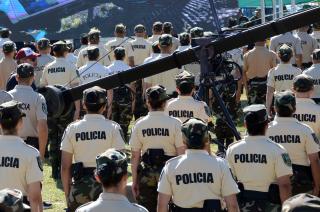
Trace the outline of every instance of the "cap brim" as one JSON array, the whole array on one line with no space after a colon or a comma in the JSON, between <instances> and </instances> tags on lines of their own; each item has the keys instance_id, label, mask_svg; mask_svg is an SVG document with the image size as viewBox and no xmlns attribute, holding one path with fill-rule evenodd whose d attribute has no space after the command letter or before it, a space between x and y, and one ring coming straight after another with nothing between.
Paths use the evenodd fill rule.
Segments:
<instances>
[{"instance_id":1,"label":"cap brim","mask_svg":"<svg viewBox=\"0 0 320 212\"><path fill-rule=\"evenodd\" d=\"M31 210L31 207L28 205L24 203L23 204L23 209L26 210Z\"/></svg>"}]
</instances>

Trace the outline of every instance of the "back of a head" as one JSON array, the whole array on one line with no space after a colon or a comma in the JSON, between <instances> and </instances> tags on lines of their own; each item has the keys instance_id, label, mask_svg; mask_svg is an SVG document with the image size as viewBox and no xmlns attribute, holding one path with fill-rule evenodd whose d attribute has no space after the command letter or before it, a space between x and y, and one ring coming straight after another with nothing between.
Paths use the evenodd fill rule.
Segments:
<instances>
[{"instance_id":1,"label":"back of a head","mask_svg":"<svg viewBox=\"0 0 320 212\"><path fill-rule=\"evenodd\" d=\"M204 36L204 32L203 28L199 27L195 27L191 29L190 28L190 32L191 38L200 38Z\"/></svg>"},{"instance_id":2,"label":"back of a head","mask_svg":"<svg viewBox=\"0 0 320 212\"><path fill-rule=\"evenodd\" d=\"M200 119L195 118L191 118L182 123L181 129L185 143L188 149L204 149L206 142L208 142L209 137L207 124Z\"/></svg>"},{"instance_id":3,"label":"back of a head","mask_svg":"<svg viewBox=\"0 0 320 212\"><path fill-rule=\"evenodd\" d=\"M21 191L20 190L12 189L7 189L9 188L0 190L0 212L22 212L26 210L24 209L30 209L30 207L25 207L27 206L23 204L23 195Z\"/></svg>"},{"instance_id":4,"label":"back of a head","mask_svg":"<svg viewBox=\"0 0 320 212\"><path fill-rule=\"evenodd\" d=\"M182 71L182 72L177 75L176 75L175 79L177 88L179 89L180 93L180 95L191 95L192 92L194 87L195 77L194 75L186 71Z\"/></svg>"},{"instance_id":5,"label":"back of a head","mask_svg":"<svg viewBox=\"0 0 320 212\"><path fill-rule=\"evenodd\" d=\"M63 41L59 41L57 42L52 45L52 49L56 57L64 57L65 53L69 51L69 47L67 46L66 42Z\"/></svg>"},{"instance_id":6,"label":"back of a head","mask_svg":"<svg viewBox=\"0 0 320 212\"><path fill-rule=\"evenodd\" d=\"M171 47L172 43L172 36L169 34L162 34L159 38L159 44L160 48L166 48Z\"/></svg>"},{"instance_id":7,"label":"back of a head","mask_svg":"<svg viewBox=\"0 0 320 212\"><path fill-rule=\"evenodd\" d=\"M83 103L85 106L87 111L94 114L99 112L102 107L106 107L105 106L107 103L107 95L106 90L98 86L94 86L94 87L84 90L83 95Z\"/></svg>"},{"instance_id":8,"label":"back of a head","mask_svg":"<svg viewBox=\"0 0 320 212\"><path fill-rule=\"evenodd\" d=\"M122 47L118 47L114 49L114 56L116 60L124 60L124 59L126 55L125 49Z\"/></svg>"},{"instance_id":9,"label":"back of a head","mask_svg":"<svg viewBox=\"0 0 320 212\"><path fill-rule=\"evenodd\" d=\"M279 48L278 53L278 55L281 61L285 63L288 63L292 57L293 55L293 51L291 47L286 44L284 44Z\"/></svg>"},{"instance_id":10,"label":"back of a head","mask_svg":"<svg viewBox=\"0 0 320 212\"><path fill-rule=\"evenodd\" d=\"M180 34L179 37L180 42L181 46L186 46L190 45L190 34L186 32L184 32Z\"/></svg>"},{"instance_id":11,"label":"back of a head","mask_svg":"<svg viewBox=\"0 0 320 212\"><path fill-rule=\"evenodd\" d=\"M141 24L139 24L135 26L134 31L137 37L138 36L144 36L144 34L146 31L145 26Z\"/></svg>"},{"instance_id":12,"label":"back of a head","mask_svg":"<svg viewBox=\"0 0 320 212\"><path fill-rule=\"evenodd\" d=\"M126 32L126 26L124 24L120 23L121 24L117 24L115 27L115 30L114 31L116 35L120 35L123 36Z\"/></svg>"},{"instance_id":13,"label":"back of a head","mask_svg":"<svg viewBox=\"0 0 320 212\"><path fill-rule=\"evenodd\" d=\"M80 40L81 45L88 45L88 34L87 33L83 33L82 35L81 33Z\"/></svg>"},{"instance_id":14,"label":"back of a head","mask_svg":"<svg viewBox=\"0 0 320 212\"><path fill-rule=\"evenodd\" d=\"M153 43L152 46L152 50L154 54L160 54L161 52L160 48L159 47L159 42L157 41Z\"/></svg>"},{"instance_id":15,"label":"back of a head","mask_svg":"<svg viewBox=\"0 0 320 212\"><path fill-rule=\"evenodd\" d=\"M4 54L6 55L16 51L16 46L14 42L10 41L7 41L3 43L2 49Z\"/></svg>"},{"instance_id":16,"label":"back of a head","mask_svg":"<svg viewBox=\"0 0 320 212\"><path fill-rule=\"evenodd\" d=\"M95 28L91 28L89 32L88 33L88 40L90 43L91 44L99 44L100 39L100 35L101 33L99 29Z\"/></svg>"},{"instance_id":17,"label":"back of a head","mask_svg":"<svg viewBox=\"0 0 320 212\"><path fill-rule=\"evenodd\" d=\"M248 134L251 136L261 136L265 135L266 128L268 124L268 116L267 111L265 106L261 104L256 104L245 107L243 110L244 116L244 118Z\"/></svg>"},{"instance_id":18,"label":"back of a head","mask_svg":"<svg viewBox=\"0 0 320 212\"><path fill-rule=\"evenodd\" d=\"M290 198L285 201L282 206L282 212L313 212L320 211L320 198L306 193L301 193Z\"/></svg>"},{"instance_id":19,"label":"back of a head","mask_svg":"<svg viewBox=\"0 0 320 212\"><path fill-rule=\"evenodd\" d=\"M3 38L9 38L11 34L11 31L7 28L2 28L0 31L0 37Z\"/></svg>"},{"instance_id":20,"label":"back of a head","mask_svg":"<svg viewBox=\"0 0 320 212\"><path fill-rule=\"evenodd\" d=\"M280 92L276 94L274 102L276 112L279 117L292 117L292 116L296 109L296 99L294 95L291 91L283 91L285 92Z\"/></svg>"},{"instance_id":21,"label":"back of a head","mask_svg":"<svg viewBox=\"0 0 320 212\"><path fill-rule=\"evenodd\" d=\"M301 74L293 78L293 87L294 91L300 93L304 93L312 91L314 87L313 78L309 76L304 74Z\"/></svg>"},{"instance_id":22,"label":"back of a head","mask_svg":"<svg viewBox=\"0 0 320 212\"><path fill-rule=\"evenodd\" d=\"M151 87L146 90L146 94L148 101L148 102L153 110L158 110L165 109L163 108L166 102L169 98L169 96L167 95L165 87L161 85L157 85L152 87Z\"/></svg>"},{"instance_id":23,"label":"back of a head","mask_svg":"<svg viewBox=\"0 0 320 212\"><path fill-rule=\"evenodd\" d=\"M119 151L112 149L110 149L96 157L96 173L104 187L107 188L117 186L121 180L123 176L127 174L127 167L128 167L126 155L123 153Z\"/></svg>"},{"instance_id":24,"label":"back of a head","mask_svg":"<svg viewBox=\"0 0 320 212\"><path fill-rule=\"evenodd\" d=\"M152 28L153 30L153 32L160 33L162 32L163 24L162 22L158 21L154 23Z\"/></svg>"},{"instance_id":25,"label":"back of a head","mask_svg":"<svg viewBox=\"0 0 320 212\"><path fill-rule=\"evenodd\" d=\"M15 130L18 123L20 119L23 119L21 118L26 116L25 115L22 111L21 103L17 102L18 101L11 100L0 105L0 123L3 130Z\"/></svg>"},{"instance_id":26,"label":"back of a head","mask_svg":"<svg viewBox=\"0 0 320 212\"><path fill-rule=\"evenodd\" d=\"M50 40L46 38L43 38L41 39L37 42L37 46L39 50L40 51L45 50L51 47Z\"/></svg>"},{"instance_id":27,"label":"back of a head","mask_svg":"<svg viewBox=\"0 0 320 212\"><path fill-rule=\"evenodd\" d=\"M163 26L163 30L162 30L164 34L171 34L173 29L173 26L171 22L164 22Z\"/></svg>"},{"instance_id":28,"label":"back of a head","mask_svg":"<svg viewBox=\"0 0 320 212\"><path fill-rule=\"evenodd\" d=\"M88 56L89 61L94 61L98 60L99 56L100 56L99 53L99 48L95 46L89 46L87 50Z\"/></svg>"}]
</instances>

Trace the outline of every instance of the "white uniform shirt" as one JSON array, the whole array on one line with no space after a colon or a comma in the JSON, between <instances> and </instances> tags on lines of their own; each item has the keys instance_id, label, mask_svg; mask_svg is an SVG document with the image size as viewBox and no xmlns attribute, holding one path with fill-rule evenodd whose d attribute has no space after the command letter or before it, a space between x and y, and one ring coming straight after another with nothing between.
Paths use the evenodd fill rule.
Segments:
<instances>
[{"instance_id":1,"label":"white uniform shirt","mask_svg":"<svg viewBox=\"0 0 320 212\"><path fill-rule=\"evenodd\" d=\"M19 132L19 136L24 139L27 139L27 137L38 137L38 135L37 124L39 120L47 120L47 107L45 98L40 94L34 91L31 86L16 85L14 89L8 92L13 96L13 100L15 100L22 103L22 109L23 111L26 115L26 117L23 117L23 126L22 128Z\"/></svg>"},{"instance_id":2,"label":"white uniform shirt","mask_svg":"<svg viewBox=\"0 0 320 212\"><path fill-rule=\"evenodd\" d=\"M124 61L120 60L115 60L111 65L107 67L108 69L109 75L111 75L119 73L127 70L131 68L131 67L127 65Z\"/></svg>"},{"instance_id":3,"label":"white uniform shirt","mask_svg":"<svg viewBox=\"0 0 320 212\"><path fill-rule=\"evenodd\" d=\"M160 149L162 148L167 156L176 156L176 148L184 146L182 139L181 126L181 122L177 119L169 116L162 111L153 111L148 113L148 115L142 118L138 119L133 128L130 140L130 146L133 151L141 151L142 155L149 149Z\"/></svg>"},{"instance_id":4,"label":"white uniform shirt","mask_svg":"<svg viewBox=\"0 0 320 212\"><path fill-rule=\"evenodd\" d=\"M99 197L96 201L88 203L79 207L76 211L77 212L117 212L115 211L122 212L149 212L145 208L139 205L131 203L128 200L124 195L113 193L101 193Z\"/></svg>"},{"instance_id":5,"label":"white uniform shirt","mask_svg":"<svg viewBox=\"0 0 320 212\"><path fill-rule=\"evenodd\" d=\"M177 50L180 45L180 40L177 38L173 36L172 37L172 47L171 52L173 52Z\"/></svg>"},{"instance_id":6,"label":"white uniform shirt","mask_svg":"<svg viewBox=\"0 0 320 212\"><path fill-rule=\"evenodd\" d=\"M107 51L105 47L101 44L97 45L96 44L92 44L84 48L80 51L78 56L77 65L76 65L78 68L83 66L89 61L88 59L88 55L87 51L88 47L94 46L99 48L99 57L98 59L100 64L107 66L111 64L112 52Z\"/></svg>"},{"instance_id":7,"label":"white uniform shirt","mask_svg":"<svg viewBox=\"0 0 320 212\"><path fill-rule=\"evenodd\" d=\"M208 108L207 104L205 102L196 100L191 96L183 96L179 95L178 98L174 98L169 101L166 106L165 111L168 115L177 118L182 122L186 121L188 119L193 117L202 119L203 121L208 122L210 117L208 116L208 112L206 112L206 108Z\"/></svg>"},{"instance_id":8,"label":"white uniform shirt","mask_svg":"<svg viewBox=\"0 0 320 212\"><path fill-rule=\"evenodd\" d=\"M269 86L275 89L275 93L282 92L280 91L290 90L293 86L293 81L294 77L302 73L300 69L295 67L290 64L281 64L283 63L279 64L274 68L269 71L268 75L267 86Z\"/></svg>"},{"instance_id":9,"label":"white uniform shirt","mask_svg":"<svg viewBox=\"0 0 320 212\"><path fill-rule=\"evenodd\" d=\"M83 163L84 167L96 167L96 156L99 155L109 149L112 148L120 150L126 148L121 134L121 129L120 125L112 121L107 119L103 116L98 114L86 114L83 119L72 123L66 128L62 141L61 146L61 150L73 154L74 163L81 162Z\"/></svg>"},{"instance_id":10,"label":"white uniform shirt","mask_svg":"<svg viewBox=\"0 0 320 212\"><path fill-rule=\"evenodd\" d=\"M76 66L71 63L64 58L56 58L56 60L49 64L45 67L40 82L41 85L60 85L68 87L73 84L79 83L79 79L78 72Z\"/></svg>"},{"instance_id":11,"label":"white uniform shirt","mask_svg":"<svg viewBox=\"0 0 320 212\"><path fill-rule=\"evenodd\" d=\"M79 48L74 51L74 55L78 57L79 54L81 50L89 46L87 45L81 45L80 48Z\"/></svg>"},{"instance_id":12,"label":"white uniform shirt","mask_svg":"<svg viewBox=\"0 0 320 212\"><path fill-rule=\"evenodd\" d=\"M305 166L309 166L310 162L307 155L319 152L320 150L318 141L312 129L306 125L301 123L294 118L289 117L289 118L278 117L276 116L273 122L271 122L267 131L267 135L270 139L284 147L287 151L293 164Z\"/></svg>"},{"instance_id":13,"label":"white uniform shirt","mask_svg":"<svg viewBox=\"0 0 320 212\"><path fill-rule=\"evenodd\" d=\"M80 83L81 85L106 77L108 74L109 73L108 68L102 65L96 61L88 61L88 63L84 66L83 66L78 70L80 78Z\"/></svg>"},{"instance_id":14,"label":"white uniform shirt","mask_svg":"<svg viewBox=\"0 0 320 212\"><path fill-rule=\"evenodd\" d=\"M141 37L137 37L135 40L131 41L130 42L134 50L133 54L134 56L134 64L137 66L143 64L144 60L149 57L152 51L152 45L148 41Z\"/></svg>"},{"instance_id":15,"label":"white uniform shirt","mask_svg":"<svg viewBox=\"0 0 320 212\"><path fill-rule=\"evenodd\" d=\"M20 190L24 196L27 196L27 191L28 185L37 182L41 182L43 179L42 166L40 158L40 155L38 150L28 145L20 138L16 136L0 136L0 190L7 188Z\"/></svg>"},{"instance_id":16,"label":"white uniform shirt","mask_svg":"<svg viewBox=\"0 0 320 212\"><path fill-rule=\"evenodd\" d=\"M314 93L312 97L315 98L320 98L320 63L318 64L314 64L308 69L302 73L312 77L313 78L314 86Z\"/></svg>"},{"instance_id":17,"label":"white uniform shirt","mask_svg":"<svg viewBox=\"0 0 320 212\"><path fill-rule=\"evenodd\" d=\"M77 59L78 59L73 53L69 53L66 55L66 59L71 63L75 65L77 64Z\"/></svg>"},{"instance_id":18,"label":"white uniform shirt","mask_svg":"<svg viewBox=\"0 0 320 212\"><path fill-rule=\"evenodd\" d=\"M119 46L124 48L125 50L126 57L125 61L129 60L126 58L130 57L134 57L134 50L132 44L129 42L130 40L131 39L123 38L116 37L116 38L106 43L105 48L106 48L108 52L112 52L111 54L111 61L113 61L116 59L113 57L113 53L112 51L117 47Z\"/></svg>"},{"instance_id":19,"label":"white uniform shirt","mask_svg":"<svg viewBox=\"0 0 320 212\"><path fill-rule=\"evenodd\" d=\"M242 55L243 53L241 49L237 48L238 49L234 49L227 52L226 53L227 58L238 64L238 65L242 67L243 65L243 55Z\"/></svg>"},{"instance_id":20,"label":"white uniform shirt","mask_svg":"<svg viewBox=\"0 0 320 212\"><path fill-rule=\"evenodd\" d=\"M143 64L151 62L155 60L160 54L156 53L151 53L151 56L145 59L143 63Z\"/></svg>"},{"instance_id":21,"label":"white uniform shirt","mask_svg":"<svg viewBox=\"0 0 320 212\"><path fill-rule=\"evenodd\" d=\"M312 57L311 57L314 50L318 48L318 45L317 40L306 32L298 32L297 34L301 41L302 47L302 63L307 63L312 62Z\"/></svg>"},{"instance_id":22,"label":"white uniform shirt","mask_svg":"<svg viewBox=\"0 0 320 212\"><path fill-rule=\"evenodd\" d=\"M221 200L223 197L238 193L239 191L237 185L232 176L226 161L224 159L214 156L209 155L205 150L196 150L188 149L185 154L174 158L168 161L162 171L158 186L158 192L161 193L172 196L173 203L182 208L190 208L195 207L199 208L203 207L204 200L211 199Z\"/></svg>"},{"instance_id":23,"label":"white uniform shirt","mask_svg":"<svg viewBox=\"0 0 320 212\"><path fill-rule=\"evenodd\" d=\"M295 54L296 55L302 54L302 51L301 40L290 32L288 32L271 38L270 43L270 50L275 51L273 52L278 52L278 51L281 46L281 45L286 44L292 48L293 52L293 56L291 59L291 64L296 64L295 58Z\"/></svg>"},{"instance_id":24,"label":"white uniform shirt","mask_svg":"<svg viewBox=\"0 0 320 212\"><path fill-rule=\"evenodd\" d=\"M43 72L44 69L46 65L47 65L55 60L55 57L54 57L49 54L44 54L37 57L37 65L35 69L35 80L34 82L37 87L41 86L40 85L40 80L42 76Z\"/></svg>"},{"instance_id":25,"label":"white uniform shirt","mask_svg":"<svg viewBox=\"0 0 320 212\"><path fill-rule=\"evenodd\" d=\"M159 41L159 38L162 36L160 35L153 35L146 40L152 44L157 41Z\"/></svg>"},{"instance_id":26,"label":"white uniform shirt","mask_svg":"<svg viewBox=\"0 0 320 212\"><path fill-rule=\"evenodd\" d=\"M312 99L306 98L296 98L296 110L294 114L293 115L296 119L312 128L315 133L319 138L320 136L320 106L315 103Z\"/></svg>"},{"instance_id":27,"label":"white uniform shirt","mask_svg":"<svg viewBox=\"0 0 320 212\"><path fill-rule=\"evenodd\" d=\"M240 182L243 183L245 190L249 190L263 192L267 192L271 183L275 182L277 178L288 175L292 175L292 168L289 158L287 151L281 146L264 136L246 136L243 140L234 143L229 146L226 155L230 167L234 177Z\"/></svg>"},{"instance_id":28,"label":"white uniform shirt","mask_svg":"<svg viewBox=\"0 0 320 212\"><path fill-rule=\"evenodd\" d=\"M313 31L312 36L317 40L319 47L320 45L320 31Z\"/></svg>"},{"instance_id":29,"label":"white uniform shirt","mask_svg":"<svg viewBox=\"0 0 320 212\"><path fill-rule=\"evenodd\" d=\"M146 78L145 77L145 82L149 83L153 86L158 85L158 84L162 85L166 88L167 94L172 94L176 89L175 76L181 72L182 71L177 68L176 68L169 70ZM160 54L160 55L153 60L153 61L166 57L171 56L168 54Z\"/></svg>"}]
</instances>

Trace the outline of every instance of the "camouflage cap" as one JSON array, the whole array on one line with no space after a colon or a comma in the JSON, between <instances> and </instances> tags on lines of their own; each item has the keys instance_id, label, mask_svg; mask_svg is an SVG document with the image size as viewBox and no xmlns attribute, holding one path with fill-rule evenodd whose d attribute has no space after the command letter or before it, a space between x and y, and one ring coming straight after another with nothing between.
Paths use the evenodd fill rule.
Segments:
<instances>
[{"instance_id":1,"label":"camouflage cap","mask_svg":"<svg viewBox=\"0 0 320 212\"><path fill-rule=\"evenodd\" d=\"M173 28L173 26L171 22L164 22L163 25L163 31L171 31Z\"/></svg>"},{"instance_id":2,"label":"camouflage cap","mask_svg":"<svg viewBox=\"0 0 320 212\"><path fill-rule=\"evenodd\" d=\"M283 203L282 208L282 212L311 212L320 211L320 198L317 197L310 194L304 193L302 193L294 196L288 199Z\"/></svg>"},{"instance_id":3,"label":"camouflage cap","mask_svg":"<svg viewBox=\"0 0 320 212\"><path fill-rule=\"evenodd\" d=\"M157 101L161 101L168 100L170 97L167 95L165 87L161 85L158 85L151 87L146 90L146 93L147 97L151 99L152 100Z\"/></svg>"},{"instance_id":4,"label":"camouflage cap","mask_svg":"<svg viewBox=\"0 0 320 212\"><path fill-rule=\"evenodd\" d=\"M165 47L170 46L172 43L172 36L169 34L162 34L159 38L159 45Z\"/></svg>"},{"instance_id":5,"label":"camouflage cap","mask_svg":"<svg viewBox=\"0 0 320 212\"><path fill-rule=\"evenodd\" d=\"M207 124L200 119L196 118L191 118L187 120L182 124L181 130L185 138L186 143L187 143L189 148L198 148L202 146L205 139L206 138L208 138L208 129Z\"/></svg>"},{"instance_id":6,"label":"camouflage cap","mask_svg":"<svg viewBox=\"0 0 320 212\"><path fill-rule=\"evenodd\" d=\"M106 90L98 86L93 86L95 87L89 88L83 91L83 101L85 104L92 105L102 104L107 103L107 94Z\"/></svg>"},{"instance_id":7,"label":"camouflage cap","mask_svg":"<svg viewBox=\"0 0 320 212\"><path fill-rule=\"evenodd\" d=\"M0 105L0 123L11 123L16 121L23 117L25 117L25 115L22 111L21 107L21 103L17 102L18 101L11 100Z\"/></svg>"},{"instance_id":8,"label":"camouflage cap","mask_svg":"<svg viewBox=\"0 0 320 212\"><path fill-rule=\"evenodd\" d=\"M8 189L2 189L4 190L0 190L0 211L3 212L22 212L26 210L24 209L31 209L28 206L23 204L23 195L21 191L14 189L16 190Z\"/></svg>"},{"instance_id":9,"label":"camouflage cap","mask_svg":"<svg viewBox=\"0 0 320 212\"><path fill-rule=\"evenodd\" d=\"M66 43L69 49L72 49L73 47L73 42L70 40L66 40Z\"/></svg>"},{"instance_id":10,"label":"camouflage cap","mask_svg":"<svg viewBox=\"0 0 320 212\"><path fill-rule=\"evenodd\" d=\"M161 32L162 31L163 23L158 21L156 22L154 22L153 25L153 30L157 32Z\"/></svg>"},{"instance_id":11,"label":"camouflage cap","mask_svg":"<svg viewBox=\"0 0 320 212\"><path fill-rule=\"evenodd\" d=\"M21 78L28 78L34 76L34 68L31 64L27 63L22 63L17 66L17 75Z\"/></svg>"},{"instance_id":12,"label":"camouflage cap","mask_svg":"<svg viewBox=\"0 0 320 212\"><path fill-rule=\"evenodd\" d=\"M61 41L56 42L51 46L53 46L52 50L55 52L67 51L71 48L68 47L66 42L59 40Z\"/></svg>"},{"instance_id":13,"label":"camouflage cap","mask_svg":"<svg viewBox=\"0 0 320 212\"><path fill-rule=\"evenodd\" d=\"M255 104L248 106L243 109L244 115L245 118L244 118L247 123L257 124L266 122L268 119L267 109L266 109L265 105L261 104Z\"/></svg>"},{"instance_id":14,"label":"camouflage cap","mask_svg":"<svg viewBox=\"0 0 320 212\"><path fill-rule=\"evenodd\" d=\"M3 48L3 53L10 53L16 50L16 46L14 42L11 41L7 41L3 43L2 50Z\"/></svg>"},{"instance_id":15,"label":"camouflage cap","mask_svg":"<svg viewBox=\"0 0 320 212\"><path fill-rule=\"evenodd\" d=\"M13 96L7 92L3 90L0 90L0 104L2 104L9 101L13 100Z\"/></svg>"},{"instance_id":16,"label":"camouflage cap","mask_svg":"<svg viewBox=\"0 0 320 212\"><path fill-rule=\"evenodd\" d=\"M185 71L180 72L179 74L175 76L176 85L179 87L182 84L186 83L190 84L194 84L195 80L195 76L192 74L184 70Z\"/></svg>"},{"instance_id":17,"label":"camouflage cap","mask_svg":"<svg viewBox=\"0 0 320 212\"><path fill-rule=\"evenodd\" d=\"M293 112L296 105L296 100L294 94L290 91L283 91L285 92L280 92L275 95L275 107L285 107L291 110Z\"/></svg>"},{"instance_id":18,"label":"camouflage cap","mask_svg":"<svg viewBox=\"0 0 320 212\"><path fill-rule=\"evenodd\" d=\"M190 41L190 34L186 32L184 32L180 34L179 37L180 42Z\"/></svg>"},{"instance_id":19,"label":"camouflage cap","mask_svg":"<svg viewBox=\"0 0 320 212\"><path fill-rule=\"evenodd\" d=\"M313 52L312 56L314 60L320 60L320 49L315 49Z\"/></svg>"},{"instance_id":20,"label":"camouflage cap","mask_svg":"<svg viewBox=\"0 0 320 212\"><path fill-rule=\"evenodd\" d=\"M314 85L313 82L313 78L305 74L301 74L297 76L293 79L293 87L295 91L300 92L307 92L313 89Z\"/></svg>"},{"instance_id":21,"label":"camouflage cap","mask_svg":"<svg viewBox=\"0 0 320 212\"><path fill-rule=\"evenodd\" d=\"M139 24L135 26L134 31L136 33L144 33L146 30L144 25L140 24Z\"/></svg>"},{"instance_id":22,"label":"camouflage cap","mask_svg":"<svg viewBox=\"0 0 320 212\"><path fill-rule=\"evenodd\" d=\"M128 163L127 162L127 157L126 157L125 153L112 149L108 149L107 151L103 153L96 157L96 166L97 174L101 179L104 183L104 181L108 181L109 179L119 175L127 172Z\"/></svg>"},{"instance_id":23,"label":"camouflage cap","mask_svg":"<svg viewBox=\"0 0 320 212\"><path fill-rule=\"evenodd\" d=\"M94 35L98 35L99 36L101 32L100 31L99 29L94 27L95 28L91 28L87 35L89 37L90 37Z\"/></svg>"},{"instance_id":24,"label":"camouflage cap","mask_svg":"<svg viewBox=\"0 0 320 212\"><path fill-rule=\"evenodd\" d=\"M190 30L191 38L195 38L202 37L204 36L204 32L203 28L199 27L195 27Z\"/></svg>"},{"instance_id":25,"label":"camouflage cap","mask_svg":"<svg viewBox=\"0 0 320 212\"><path fill-rule=\"evenodd\" d=\"M281 56L292 55L293 52L291 47L286 44L282 44L284 45L281 45L278 51L278 52Z\"/></svg>"},{"instance_id":26,"label":"camouflage cap","mask_svg":"<svg viewBox=\"0 0 320 212\"><path fill-rule=\"evenodd\" d=\"M121 34L126 32L126 26L125 25L121 23L122 24L117 24L115 27L115 32L117 33L121 33Z\"/></svg>"},{"instance_id":27,"label":"camouflage cap","mask_svg":"<svg viewBox=\"0 0 320 212\"><path fill-rule=\"evenodd\" d=\"M40 50L47 49L47 48L53 46L50 44L50 40L46 38L44 38L40 39L37 43L37 45Z\"/></svg>"},{"instance_id":28,"label":"camouflage cap","mask_svg":"<svg viewBox=\"0 0 320 212\"><path fill-rule=\"evenodd\" d=\"M118 47L114 49L114 55L115 55L119 58L124 58L126 54L125 49L122 47Z\"/></svg>"}]
</instances>

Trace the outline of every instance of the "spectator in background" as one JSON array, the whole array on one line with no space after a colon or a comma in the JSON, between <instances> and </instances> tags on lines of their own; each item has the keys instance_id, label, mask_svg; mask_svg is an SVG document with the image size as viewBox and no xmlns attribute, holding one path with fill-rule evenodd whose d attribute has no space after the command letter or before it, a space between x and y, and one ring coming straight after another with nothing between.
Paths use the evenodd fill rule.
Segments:
<instances>
[{"instance_id":1,"label":"spectator in background","mask_svg":"<svg viewBox=\"0 0 320 212\"><path fill-rule=\"evenodd\" d=\"M4 56L0 61L0 90L5 90L7 81L11 74L16 71L17 65L16 61L14 60L14 56L16 52L16 44L11 41L5 41L2 49Z\"/></svg>"},{"instance_id":2,"label":"spectator in background","mask_svg":"<svg viewBox=\"0 0 320 212\"><path fill-rule=\"evenodd\" d=\"M78 56L80 51L88 46L88 35L87 33L83 33L82 35L81 33L80 40L81 45L80 48L79 48L74 51L74 54L77 58Z\"/></svg>"},{"instance_id":3,"label":"spectator in background","mask_svg":"<svg viewBox=\"0 0 320 212\"><path fill-rule=\"evenodd\" d=\"M154 22L152 29L152 31L153 35L147 39L147 41L153 44L154 42L158 41L160 36L161 36L162 33L163 23L158 21L156 22Z\"/></svg>"},{"instance_id":4,"label":"spectator in background","mask_svg":"<svg viewBox=\"0 0 320 212\"><path fill-rule=\"evenodd\" d=\"M238 16L238 25L242 25L241 26L245 24L245 23L249 21L249 18L244 15L241 8L238 10L237 18Z\"/></svg>"},{"instance_id":5,"label":"spectator in background","mask_svg":"<svg viewBox=\"0 0 320 212\"><path fill-rule=\"evenodd\" d=\"M163 30L162 30L164 34L168 34L172 36L172 46L171 53L175 51L180 45L180 42L178 38L174 37L173 32L173 26L171 22L165 22L163 25Z\"/></svg>"},{"instance_id":6,"label":"spectator in background","mask_svg":"<svg viewBox=\"0 0 320 212\"><path fill-rule=\"evenodd\" d=\"M246 25L249 27L255 26L260 24L262 23L261 18L261 8L256 8L255 12L254 10L254 15L249 19L250 23Z\"/></svg>"},{"instance_id":7,"label":"spectator in background","mask_svg":"<svg viewBox=\"0 0 320 212\"><path fill-rule=\"evenodd\" d=\"M40 79L42 75L44 67L55 60L55 58L54 57L50 55L51 49L51 47L50 40L46 38L41 38L37 43L37 48L40 55L37 59L37 65L35 69L35 84L38 88L40 85Z\"/></svg>"}]
</instances>

